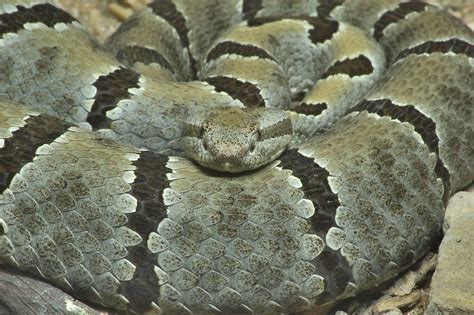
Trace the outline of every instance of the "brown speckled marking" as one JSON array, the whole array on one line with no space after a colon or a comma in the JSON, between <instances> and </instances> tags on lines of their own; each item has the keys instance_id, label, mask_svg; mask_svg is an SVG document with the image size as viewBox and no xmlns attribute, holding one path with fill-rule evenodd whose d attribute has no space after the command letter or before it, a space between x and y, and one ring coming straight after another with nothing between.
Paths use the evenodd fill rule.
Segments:
<instances>
[{"instance_id":1,"label":"brown speckled marking","mask_svg":"<svg viewBox=\"0 0 474 315\"><path fill-rule=\"evenodd\" d=\"M400 20L404 19L408 15L413 12L421 12L431 5L421 2L405 2L407 3L402 3L394 10L389 11L385 12L375 24L374 27L374 31L373 35L376 40L380 40L384 36L383 32L387 26L393 23L397 23Z\"/></svg>"},{"instance_id":2,"label":"brown speckled marking","mask_svg":"<svg viewBox=\"0 0 474 315\"><path fill-rule=\"evenodd\" d=\"M97 89L95 97L95 101L87 118L87 122L89 122L94 129L108 128L111 121L110 119L106 117L106 112L114 108L119 100L129 97L128 89L134 87L138 87L139 74L131 70L123 68L120 68L111 73L99 77L94 84Z\"/></svg>"},{"instance_id":3,"label":"brown speckled marking","mask_svg":"<svg viewBox=\"0 0 474 315\"><path fill-rule=\"evenodd\" d=\"M282 120L278 121L270 125L260 129L260 141L270 139L287 136L291 131L291 120L287 119Z\"/></svg>"},{"instance_id":4,"label":"brown speckled marking","mask_svg":"<svg viewBox=\"0 0 474 315\"><path fill-rule=\"evenodd\" d=\"M240 100L246 107L261 107L265 106L265 102L260 94L260 90L254 85L248 82L243 82L237 79L224 76L216 76L205 79L205 81L214 86L217 92L224 92L230 95L232 98Z\"/></svg>"},{"instance_id":5,"label":"brown speckled marking","mask_svg":"<svg viewBox=\"0 0 474 315\"><path fill-rule=\"evenodd\" d=\"M234 42L226 41L220 43L211 49L207 55L206 62L216 59L223 55L228 54L233 54L238 55L244 57L250 57L254 56L260 58L269 59L275 62L275 59L267 52L263 49L252 45L247 45L241 44Z\"/></svg>"},{"instance_id":6,"label":"brown speckled marking","mask_svg":"<svg viewBox=\"0 0 474 315\"><path fill-rule=\"evenodd\" d=\"M300 104L291 109L294 111L303 114L316 116L320 114L326 109L327 109L327 105L325 102L321 103L313 104L309 104L305 102L304 102Z\"/></svg>"},{"instance_id":7,"label":"brown speckled marking","mask_svg":"<svg viewBox=\"0 0 474 315\"><path fill-rule=\"evenodd\" d=\"M8 187L13 177L26 163L31 162L36 155L35 153L37 148L44 144L48 144L65 132L72 125L49 115L40 115L27 118L25 126L14 132L12 137L5 139L4 145L0 150L0 192L2 192Z\"/></svg>"},{"instance_id":8,"label":"brown speckled marking","mask_svg":"<svg viewBox=\"0 0 474 315\"><path fill-rule=\"evenodd\" d=\"M469 57L474 57L474 45L466 42L460 39L455 38L443 41L429 41L411 48L408 48L400 52L395 60L403 59L404 58L411 54L415 54L419 55L427 53L427 54L439 52L442 53L452 52L458 54L464 54Z\"/></svg>"},{"instance_id":9,"label":"brown speckled marking","mask_svg":"<svg viewBox=\"0 0 474 315\"><path fill-rule=\"evenodd\" d=\"M332 192L327 179L329 175L328 171L319 165L312 159L304 156L295 149L290 149L282 156L280 166L284 169L288 169L292 171L293 175L300 179L303 186L301 189L304 193L306 198L312 201L316 209L315 213L311 218L311 232L324 239L330 228L336 226L335 219L336 209L340 205L336 194ZM341 294L345 289L348 282L354 282L348 264L344 257L338 252L331 249L326 246L321 254L316 257L312 262L318 271L318 274L326 279L326 287L324 292L317 297L317 304L323 303Z\"/></svg>"},{"instance_id":10,"label":"brown speckled marking","mask_svg":"<svg viewBox=\"0 0 474 315\"><path fill-rule=\"evenodd\" d=\"M7 33L15 33L21 29L25 23L44 23L47 27L52 27L57 23L71 23L77 20L66 12L57 8L50 4L47 3L35 5L29 8L26 8L22 6L17 6L17 11L12 13L2 14L0 16L0 35Z\"/></svg>"},{"instance_id":11,"label":"brown speckled marking","mask_svg":"<svg viewBox=\"0 0 474 315\"><path fill-rule=\"evenodd\" d=\"M439 157L439 149L438 147L439 139L436 133L436 126L435 122L421 113L412 105L401 106L394 104L390 99L380 99L371 101L365 100L360 103L350 111L361 111L366 110L371 113L375 113L381 116L388 116L393 119L397 119L403 122L407 122L413 125L415 129L420 135L430 150L438 155L437 162L435 168L436 174L442 179L444 186L444 193L443 200L446 202L449 197L450 191L450 176L448 171Z\"/></svg>"},{"instance_id":12,"label":"brown speckled marking","mask_svg":"<svg viewBox=\"0 0 474 315\"><path fill-rule=\"evenodd\" d=\"M344 60L335 62L323 75L322 78L326 78L333 75L340 74L346 74L351 77L371 74L374 69L372 65L370 60L366 57L362 55L357 56L359 57L353 58L348 58Z\"/></svg>"},{"instance_id":13,"label":"brown speckled marking","mask_svg":"<svg viewBox=\"0 0 474 315\"><path fill-rule=\"evenodd\" d=\"M137 62L141 62L144 64L148 65L152 63L156 63L160 65L172 73L174 73L174 70L166 58L160 53L155 50L139 46L128 46L118 51L116 55L117 59L122 62L130 66Z\"/></svg>"},{"instance_id":14,"label":"brown speckled marking","mask_svg":"<svg viewBox=\"0 0 474 315\"><path fill-rule=\"evenodd\" d=\"M139 159L132 164L136 166L134 173L136 177L134 181L131 185L131 191L128 193L137 199L137 208L135 213L128 214L128 222L127 226L138 233L144 239L139 245L127 248L128 252L126 259L136 266L135 273L131 281L122 282L120 291L130 302L131 309L139 312L143 312L149 310L153 301L158 304L159 281L153 269L157 262L157 254L151 253L147 247L146 241L151 232L156 232L158 225L166 216L166 210L163 201L163 190L170 186L165 174L171 171L165 166L168 159L168 157L155 153L149 151L141 152Z\"/></svg>"}]
</instances>

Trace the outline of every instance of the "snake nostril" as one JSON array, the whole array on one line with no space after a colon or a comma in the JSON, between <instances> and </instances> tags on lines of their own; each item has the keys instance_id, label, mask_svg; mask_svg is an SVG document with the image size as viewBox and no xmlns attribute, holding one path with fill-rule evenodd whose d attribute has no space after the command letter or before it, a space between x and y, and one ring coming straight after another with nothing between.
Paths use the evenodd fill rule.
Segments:
<instances>
[{"instance_id":1,"label":"snake nostril","mask_svg":"<svg viewBox=\"0 0 474 315\"><path fill-rule=\"evenodd\" d=\"M208 144L207 140L203 139L202 144L202 145L205 151L206 150L207 152L208 148Z\"/></svg>"},{"instance_id":2,"label":"snake nostril","mask_svg":"<svg viewBox=\"0 0 474 315\"><path fill-rule=\"evenodd\" d=\"M255 143L252 143L249 148L249 150L251 153L254 152L254 151L256 147Z\"/></svg>"}]
</instances>

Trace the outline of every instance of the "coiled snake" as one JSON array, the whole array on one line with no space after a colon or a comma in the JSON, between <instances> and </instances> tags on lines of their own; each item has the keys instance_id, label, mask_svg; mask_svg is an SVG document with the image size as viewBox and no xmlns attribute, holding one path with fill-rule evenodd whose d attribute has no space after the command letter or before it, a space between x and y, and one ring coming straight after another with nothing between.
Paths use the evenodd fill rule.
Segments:
<instances>
[{"instance_id":1,"label":"coiled snake","mask_svg":"<svg viewBox=\"0 0 474 315\"><path fill-rule=\"evenodd\" d=\"M454 17L425 3L393 0L310 0L302 1L266 0L158 0L128 19L102 48L73 17L44 0L3 0L0 5L0 189L0 260L37 275L85 300L132 312L161 311L165 313L272 313L308 311L363 291L392 278L423 255L440 230L445 202L451 193L471 183L474 177L473 32Z\"/></svg>"}]
</instances>

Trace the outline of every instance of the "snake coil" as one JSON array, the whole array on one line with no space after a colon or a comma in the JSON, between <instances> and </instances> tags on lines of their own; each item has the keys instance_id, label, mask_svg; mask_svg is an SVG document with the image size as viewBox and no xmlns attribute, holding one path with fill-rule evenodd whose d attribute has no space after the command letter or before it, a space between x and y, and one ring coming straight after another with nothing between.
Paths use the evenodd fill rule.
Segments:
<instances>
[{"instance_id":1,"label":"snake coil","mask_svg":"<svg viewBox=\"0 0 474 315\"><path fill-rule=\"evenodd\" d=\"M440 9L424 3L393 0L272 0L157 0L131 16L103 46L93 39L75 19L46 0L3 0L0 9L0 261L32 273L82 299L133 313L156 312L185 314L234 313L292 313L314 310L389 280L421 258L440 231L446 201L451 194L473 182L474 176L474 70L474 33L459 20Z\"/></svg>"}]
</instances>

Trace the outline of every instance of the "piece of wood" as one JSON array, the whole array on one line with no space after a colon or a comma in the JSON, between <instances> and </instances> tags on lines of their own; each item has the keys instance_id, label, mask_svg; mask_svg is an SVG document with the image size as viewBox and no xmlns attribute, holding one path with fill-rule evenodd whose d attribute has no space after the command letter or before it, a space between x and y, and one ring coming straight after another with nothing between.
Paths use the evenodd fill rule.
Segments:
<instances>
[{"instance_id":1,"label":"piece of wood","mask_svg":"<svg viewBox=\"0 0 474 315\"><path fill-rule=\"evenodd\" d=\"M420 290L415 290L408 294L403 296L397 296L385 299L377 303L373 309L376 313L380 313L389 311L395 309L399 309L405 307L409 307L415 305L422 298L423 292Z\"/></svg>"},{"instance_id":2,"label":"piece of wood","mask_svg":"<svg viewBox=\"0 0 474 315\"><path fill-rule=\"evenodd\" d=\"M109 314L106 310L99 307L93 307L76 300L75 298L52 285L5 265L0 265L0 314L20 314L24 315L49 314L86 314L88 315Z\"/></svg>"},{"instance_id":3,"label":"piece of wood","mask_svg":"<svg viewBox=\"0 0 474 315\"><path fill-rule=\"evenodd\" d=\"M388 289L383 292L386 294L392 296L401 296L409 294L413 291L417 284L425 280L428 276L428 274L436 268L437 260L437 255L433 253L428 253L421 262L420 266L417 270L409 271L393 285Z\"/></svg>"}]
</instances>

